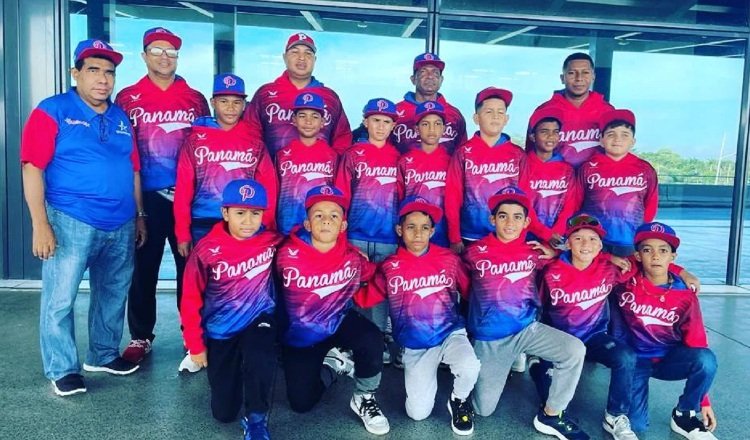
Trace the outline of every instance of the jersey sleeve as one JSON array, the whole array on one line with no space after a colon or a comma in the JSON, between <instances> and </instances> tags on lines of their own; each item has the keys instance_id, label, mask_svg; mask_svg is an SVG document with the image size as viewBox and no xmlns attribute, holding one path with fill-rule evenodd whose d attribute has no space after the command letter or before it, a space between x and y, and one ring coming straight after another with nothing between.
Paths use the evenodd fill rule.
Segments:
<instances>
[{"instance_id":1,"label":"jersey sleeve","mask_svg":"<svg viewBox=\"0 0 750 440\"><path fill-rule=\"evenodd\" d=\"M351 155L345 152L342 157L336 174L335 187L339 189L343 192L345 199L351 202L351 180L352 176L351 169L352 169L351 162Z\"/></svg>"},{"instance_id":2,"label":"jersey sleeve","mask_svg":"<svg viewBox=\"0 0 750 440\"><path fill-rule=\"evenodd\" d=\"M457 148L463 144L468 141L468 137L466 125L466 122L462 114L458 110L459 117L456 122L456 127L457 135L454 141L454 146Z\"/></svg>"},{"instance_id":3,"label":"jersey sleeve","mask_svg":"<svg viewBox=\"0 0 750 440\"><path fill-rule=\"evenodd\" d=\"M190 135L185 140L179 154L177 166L175 192L174 197L173 210L175 218L175 233L178 243L183 243L190 242L192 238L190 230L192 217L191 208L195 190L195 169L192 161L193 149Z\"/></svg>"},{"instance_id":4,"label":"jersey sleeve","mask_svg":"<svg viewBox=\"0 0 750 440\"><path fill-rule=\"evenodd\" d=\"M464 174L463 163L464 159L461 150L456 150L449 163L448 171L446 179L445 200L445 214L448 230L448 236L450 244L461 243L461 234L460 225L461 217L460 213L463 202L464 186Z\"/></svg>"},{"instance_id":5,"label":"jersey sleeve","mask_svg":"<svg viewBox=\"0 0 750 440\"><path fill-rule=\"evenodd\" d=\"M275 169L264 144L262 147L261 158L256 173L256 180L263 185L267 194L268 207L265 211L263 217L263 224L268 228L272 230L276 230L276 212L278 200L279 189L279 185Z\"/></svg>"},{"instance_id":6,"label":"jersey sleeve","mask_svg":"<svg viewBox=\"0 0 750 440\"><path fill-rule=\"evenodd\" d=\"M330 142L331 147L339 154L343 154L352 144L352 134L350 125L342 104L339 99L339 105L340 109L339 116L336 121L336 124L333 130Z\"/></svg>"},{"instance_id":7,"label":"jersey sleeve","mask_svg":"<svg viewBox=\"0 0 750 440\"><path fill-rule=\"evenodd\" d=\"M55 150L55 145L56 139L59 129L57 122L47 113L39 108L35 108L31 113L25 125L22 133L20 157L22 164L29 163L40 169L45 169L53 157Z\"/></svg>"},{"instance_id":8,"label":"jersey sleeve","mask_svg":"<svg viewBox=\"0 0 750 440\"><path fill-rule=\"evenodd\" d=\"M362 308L369 308L381 303L386 299L387 293L387 288L385 274L384 275L379 266L370 282L355 295L355 303Z\"/></svg>"},{"instance_id":9,"label":"jersey sleeve","mask_svg":"<svg viewBox=\"0 0 750 440\"><path fill-rule=\"evenodd\" d=\"M555 222L552 227L552 231L561 235L564 235L566 228L567 220L574 215L580 208L581 198L580 194L581 188L574 172L571 172L570 180L570 185L565 195L562 208Z\"/></svg>"},{"instance_id":10,"label":"jersey sleeve","mask_svg":"<svg viewBox=\"0 0 750 440\"><path fill-rule=\"evenodd\" d=\"M260 109L262 104L261 99L262 86L256 92L249 103L247 104L243 114L243 120L247 122L251 127L253 131L261 134L261 139L263 139L262 132L263 134L263 126L261 122Z\"/></svg>"},{"instance_id":11,"label":"jersey sleeve","mask_svg":"<svg viewBox=\"0 0 750 440\"><path fill-rule=\"evenodd\" d=\"M648 185L644 202L645 206L644 215L644 223L652 222L656 216L658 208L658 179L655 170L648 164Z\"/></svg>"},{"instance_id":12,"label":"jersey sleeve","mask_svg":"<svg viewBox=\"0 0 750 440\"><path fill-rule=\"evenodd\" d=\"M471 278L467 266L463 262L458 256L450 256L455 259L455 268L456 266L455 275L456 285L459 292L461 296L464 300L468 300L469 291L470 287L470 282Z\"/></svg>"},{"instance_id":13,"label":"jersey sleeve","mask_svg":"<svg viewBox=\"0 0 750 440\"><path fill-rule=\"evenodd\" d=\"M203 338L204 333L202 325L201 312L203 305L203 293L205 289L207 281L207 268L200 259L197 252L193 251L190 255L187 261L183 278L183 293L181 298L180 313L181 322L183 327L183 336L186 346L191 354L200 354L206 350L205 344Z\"/></svg>"}]
</instances>

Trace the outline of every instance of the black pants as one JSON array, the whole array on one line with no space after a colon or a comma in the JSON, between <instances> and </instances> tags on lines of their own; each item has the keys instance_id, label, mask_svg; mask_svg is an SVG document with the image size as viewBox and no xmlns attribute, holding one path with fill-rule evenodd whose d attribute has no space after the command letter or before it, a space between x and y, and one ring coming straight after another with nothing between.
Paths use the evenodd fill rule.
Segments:
<instances>
[{"instance_id":1,"label":"black pants","mask_svg":"<svg viewBox=\"0 0 750 440\"><path fill-rule=\"evenodd\" d=\"M176 293L178 310L182 293L182 284L186 258L181 257L177 250L177 242L174 231L175 227L173 208L173 203L156 192L143 192L143 199L144 209L148 216L146 218L147 240L143 247L136 250L133 279L128 296L128 323L132 339L154 339L153 331L156 321L156 288L160 266L163 254L165 240L168 240L175 259L177 288Z\"/></svg>"},{"instance_id":2,"label":"black pants","mask_svg":"<svg viewBox=\"0 0 750 440\"><path fill-rule=\"evenodd\" d=\"M334 346L352 350L356 377L363 378L373 377L381 373L383 368L382 359L383 334L372 322L354 310L349 310L335 334L324 340L311 346L305 347L284 346L284 366L287 388L287 395L292 410L296 412L309 412L321 398L325 388L324 384L320 377L323 359L328 351Z\"/></svg>"},{"instance_id":3,"label":"black pants","mask_svg":"<svg viewBox=\"0 0 750 440\"><path fill-rule=\"evenodd\" d=\"M262 314L240 333L229 339L207 339L207 357L208 363L207 372L211 393L211 406L213 417L222 422L230 422L235 420L244 401L246 413L268 412L274 375L277 364L277 356L275 350L275 324L271 314Z\"/></svg>"}]
</instances>

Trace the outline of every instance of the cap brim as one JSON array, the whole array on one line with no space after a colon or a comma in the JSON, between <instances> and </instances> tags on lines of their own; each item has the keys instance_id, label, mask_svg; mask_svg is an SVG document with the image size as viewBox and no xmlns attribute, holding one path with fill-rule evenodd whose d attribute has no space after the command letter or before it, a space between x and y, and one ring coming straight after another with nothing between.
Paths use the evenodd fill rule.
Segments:
<instances>
[{"instance_id":1,"label":"cap brim","mask_svg":"<svg viewBox=\"0 0 750 440\"><path fill-rule=\"evenodd\" d=\"M421 60L413 63L413 71L415 72L420 68L426 65L433 65L437 67L441 72L443 71L445 67L445 63L443 61L439 60Z\"/></svg>"},{"instance_id":2,"label":"cap brim","mask_svg":"<svg viewBox=\"0 0 750 440\"><path fill-rule=\"evenodd\" d=\"M286 51L287 51L294 47L298 45L303 45L309 48L315 53L317 52L317 49L315 45L308 42L306 41L300 40L291 44L286 47Z\"/></svg>"},{"instance_id":3,"label":"cap brim","mask_svg":"<svg viewBox=\"0 0 750 440\"><path fill-rule=\"evenodd\" d=\"M606 237L606 231L599 225L596 226L584 224L581 224L567 229L565 233L565 238L570 237L570 235L577 231L584 229L588 229L594 231L601 238Z\"/></svg>"},{"instance_id":4,"label":"cap brim","mask_svg":"<svg viewBox=\"0 0 750 440\"><path fill-rule=\"evenodd\" d=\"M437 110L428 110L430 111L423 112L423 113L416 116L416 123L418 123L425 117L429 115L436 115L440 116L445 122L446 117L445 112L444 112Z\"/></svg>"},{"instance_id":5,"label":"cap brim","mask_svg":"<svg viewBox=\"0 0 750 440\"><path fill-rule=\"evenodd\" d=\"M245 98L249 95L246 94L237 92L227 91L216 91L218 92L214 92L212 96L239 96Z\"/></svg>"},{"instance_id":6,"label":"cap brim","mask_svg":"<svg viewBox=\"0 0 750 440\"><path fill-rule=\"evenodd\" d=\"M347 199L343 196L328 194L318 194L308 197L305 201L305 210L309 209L317 203L328 201L338 204L346 212L348 205Z\"/></svg>"},{"instance_id":7,"label":"cap brim","mask_svg":"<svg viewBox=\"0 0 750 440\"><path fill-rule=\"evenodd\" d=\"M301 106L295 106L291 109L295 112L299 110L313 110L323 114L325 110L324 109L311 106L307 106L303 105Z\"/></svg>"},{"instance_id":8,"label":"cap brim","mask_svg":"<svg viewBox=\"0 0 750 440\"><path fill-rule=\"evenodd\" d=\"M423 212L427 214L432 220L435 224L439 223L442 218L442 210L438 207L430 204L419 202L412 202L408 203L400 209L398 215L402 217L411 213L416 212Z\"/></svg>"},{"instance_id":9,"label":"cap brim","mask_svg":"<svg viewBox=\"0 0 750 440\"><path fill-rule=\"evenodd\" d=\"M169 43L177 50L181 49L182 42L181 38L176 35L172 34L160 33L154 33L144 38L143 43L144 48L146 47L155 41L166 41Z\"/></svg>"},{"instance_id":10,"label":"cap brim","mask_svg":"<svg viewBox=\"0 0 750 440\"><path fill-rule=\"evenodd\" d=\"M370 111L364 113L364 118L375 115L381 115L391 117L394 121L398 120L398 115L397 113L393 113L382 111Z\"/></svg>"},{"instance_id":11,"label":"cap brim","mask_svg":"<svg viewBox=\"0 0 750 440\"><path fill-rule=\"evenodd\" d=\"M121 63L123 59L123 55L118 52L112 50L95 48L94 47L85 49L80 53L76 59L77 61L93 56L100 56L110 60L116 67Z\"/></svg>"},{"instance_id":12,"label":"cap brim","mask_svg":"<svg viewBox=\"0 0 750 440\"><path fill-rule=\"evenodd\" d=\"M636 234L634 242L637 246L641 242L648 239L658 239L666 242L672 246L675 250L679 247L680 243L680 239L678 237L669 234L651 231L645 231Z\"/></svg>"},{"instance_id":13,"label":"cap brim","mask_svg":"<svg viewBox=\"0 0 750 440\"><path fill-rule=\"evenodd\" d=\"M514 202L518 203L529 211L531 210L530 204L528 198L524 196L516 194L497 194L490 197L488 204L490 211L493 211L499 205L505 202Z\"/></svg>"},{"instance_id":14,"label":"cap brim","mask_svg":"<svg viewBox=\"0 0 750 440\"><path fill-rule=\"evenodd\" d=\"M268 209L268 206L262 206L253 204L231 203L229 204L222 204L222 207L227 208L233 207L238 208L255 209L259 209L264 210Z\"/></svg>"}]
</instances>

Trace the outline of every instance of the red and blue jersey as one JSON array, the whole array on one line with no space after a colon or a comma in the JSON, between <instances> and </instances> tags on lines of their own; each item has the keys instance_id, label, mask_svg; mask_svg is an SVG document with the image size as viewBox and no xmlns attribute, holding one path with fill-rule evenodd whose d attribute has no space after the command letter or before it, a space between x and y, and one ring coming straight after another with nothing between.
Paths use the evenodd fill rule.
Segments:
<instances>
[{"instance_id":1,"label":"red and blue jersey","mask_svg":"<svg viewBox=\"0 0 750 440\"><path fill-rule=\"evenodd\" d=\"M387 298L393 325L393 335L397 342L410 349L425 349L440 345L452 332L465 326L464 320L458 312L459 294L467 295L469 280L467 270L460 259L451 251L436 245L431 245L423 255L416 256L401 246L396 253L388 257L381 263L374 279L375 290L379 292L382 300Z\"/></svg>"},{"instance_id":2,"label":"red and blue jersey","mask_svg":"<svg viewBox=\"0 0 750 440\"><path fill-rule=\"evenodd\" d=\"M394 145L403 155L411 150L420 148L420 140L416 117L416 109L419 104L416 100L415 92L409 92L404 95L404 100L396 104L398 119L393 129L391 136ZM445 108L445 131L440 140L440 144L451 155L457 147L467 142L466 122L459 109L448 103L442 94L437 94L437 101Z\"/></svg>"},{"instance_id":3,"label":"red and blue jersey","mask_svg":"<svg viewBox=\"0 0 750 440\"><path fill-rule=\"evenodd\" d=\"M658 183L656 173L652 166L647 162L630 153L618 161L612 159L604 153L596 153L579 168L577 174L578 183L581 189L580 211L597 217L607 233L603 240L605 244L632 247L636 229L643 223L650 222L655 218L658 206Z\"/></svg>"},{"instance_id":4,"label":"red and blue jersey","mask_svg":"<svg viewBox=\"0 0 750 440\"><path fill-rule=\"evenodd\" d=\"M475 339L485 341L495 340L516 334L525 328L535 320L540 306L540 296L535 282L537 271L544 267L549 260L540 259L540 254L521 238L508 243L503 243L492 233L468 246L462 257L470 270L471 286L469 293L469 304L468 329Z\"/></svg>"},{"instance_id":5,"label":"red and blue jersey","mask_svg":"<svg viewBox=\"0 0 750 440\"><path fill-rule=\"evenodd\" d=\"M438 147L431 154L419 149L412 149L401 157L398 162L398 184L403 198L418 196L439 207L444 210L447 174L450 161L450 156L444 148ZM435 227L435 232L431 240L432 242L445 247L449 245L446 220L444 215Z\"/></svg>"},{"instance_id":6,"label":"red and blue jersey","mask_svg":"<svg viewBox=\"0 0 750 440\"><path fill-rule=\"evenodd\" d=\"M398 219L398 203L401 198L397 182L397 176L399 153L393 146L387 143L381 148L367 142L354 144L343 156L337 174L335 186L341 190L350 202L347 217L348 224L347 233L350 239L387 243L397 243L395 229Z\"/></svg>"},{"instance_id":7,"label":"red and blue jersey","mask_svg":"<svg viewBox=\"0 0 750 440\"><path fill-rule=\"evenodd\" d=\"M580 200L579 191L573 167L563 160L562 156L556 153L547 161L543 161L532 151L527 154L529 198L539 221L554 232L563 235L565 231L567 220L578 211L577 204Z\"/></svg>"},{"instance_id":8,"label":"red and blue jersey","mask_svg":"<svg viewBox=\"0 0 750 440\"><path fill-rule=\"evenodd\" d=\"M289 326L283 335L284 344L297 347L308 347L329 337L336 332L347 311L351 308L362 283L368 282L374 274L376 266L366 260L355 247L349 244L344 234L340 235L335 246L327 252L321 252L314 248L310 242L310 234L302 228L294 230L280 248L277 257L276 266L286 311L289 318Z\"/></svg>"},{"instance_id":9,"label":"red and blue jersey","mask_svg":"<svg viewBox=\"0 0 750 440\"><path fill-rule=\"evenodd\" d=\"M601 116L606 111L615 109L612 105L608 103L600 93L590 91L588 96L578 108L564 96L564 89L553 92L551 99L540 105L536 109L552 106L562 109L563 115L562 128L560 132L561 139L556 151L560 153L568 163L577 168L587 160L597 151L597 147L600 143L600 128L598 124ZM533 151L533 144L527 140L527 150Z\"/></svg>"},{"instance_id":10,"label":"red and blue jersey","mask_svg":"<svg viewBox=\"0 0 750 440\"><path fill-rule=\"evenodd\" d=\"M274 168L265 148L256 132L246 123L242 121L229 130L224 131L213 118L206 117L197 119L181 150L178 164L177 181L174 199L175 231L178 242L191 242L190 226L192 220L221 219L222 193L228 183L237 179L254 179L263 185L266 190L269 207L264 215L263 224L273 229L278 188Z\"/></svg>"},{"instance_id":11,"label":"red and blue jersey","mask_svg":"<svg viewBox=\"0 0 750 440\"><path fill-rule=\"evenodd\" d=\"M320 139L324 141L340 154L350 146L352 142L351 128L338 95L313 77L310 83L302 89L298 89L291 81L286 71L273 82L261 86L256 92L245 110L243 118L263 133L263 139L272 158L283 148L299 137L298 131L292 124L294 102L296 98L303 90L320 95L325 102L324 125L319 135Z\"/></svg>"},{"instance_id":12,"label":"red and blue jersey","mask_svg":"<svg viewBox=\"0 0 750 440\"><path fill-rule=\"evenodd\" d=\"M185 343L191 354L199 354L206 350L204 338L217 339L228 339L242 331L260 315L274 310L272 265L277 246L283 237L274 232L262 231L244 240L238 240L229 234L223 221L216 224L206 236L200 240L191 252L186 264L180 313Z\"/></svg>"},{"instance_id":13,"label":"red and blue jersey","mask_svg":"<svg viewBox=\"0 0 750 440\"><path fill-rule=\"evenodd\" d=\"M73 87L68 92L45 99L32 112L23 129L20 157L22 163L28 163L44 171L44 198L47 203L69 216L100 230L111 231L120 227L135 217L136 208L134 196L134 171L140 170L138 153L134 140L134 135L126 114L118 107L109 102L106 111L98 114L84 102Z\"/></svg>"},{"instance_id":14,"label":"red and blue jersey","mask_svg":"<svg viewBox=\"0 0 750 440\"><path fill-rule=\"evenodd\" d=\"M175 186L179 150L190 131L191 124L199 117L209 115L210 111L206 100L201 93L189 87L183 78L176 76L174 81L166 90L162 90L145 75L143 78L133 85L125 88L118 93L115 102L127 113L135 132L141 160L141 181L143 191L155 191Z\"/></svg>"},{"instance_id":15,"label":"red and blue jersey","mask_svg":"<svg viewBox=\"0 0 750 440\"><path fill-rule=\"evenodd\" d=\"M306 212L304 204L307 192L313 188L322 185L333 185L338 165L338 155L325 141L321 140L310 146L305 145L299 140L293 140L289 145L277 152L275 160L279 181L279 198L277 220L279 231L287 236L295 226L303 223L306 217Z\"/></svg>"}]
</instances>

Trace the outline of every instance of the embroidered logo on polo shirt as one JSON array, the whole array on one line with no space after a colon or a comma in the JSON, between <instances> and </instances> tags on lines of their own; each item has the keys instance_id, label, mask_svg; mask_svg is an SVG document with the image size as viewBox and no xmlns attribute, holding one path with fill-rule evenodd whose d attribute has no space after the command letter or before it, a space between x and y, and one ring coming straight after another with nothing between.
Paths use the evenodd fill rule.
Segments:
<instances>
[{"instance_id":1,"label":"embroidered logo on polo shirt","mask_svg":"<svg viewBox=\"0 0 750 440\"><path fill-rule=\"evenodd\" d=\"M64 121L69 125L82 125L86 127L90 127L90 124L86 121L73 119L71 118L65 118Z\"/></svg>"},{"instance_id":2,"label":"embroidered logo on polo shirt","mask_svg":"<svg viewBox=\"0 0 750 440\"><path fill-rule=\"evenodd\" d=\"M129 125L125 123L122 119L119 123L115 132L118 134L127 135L127 136L131 136L130 130L129 129Z\"/></svg>"}]
</instances>

